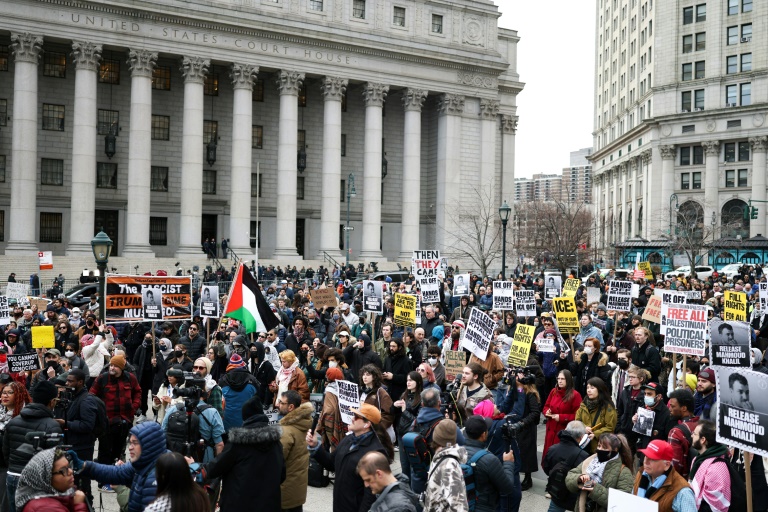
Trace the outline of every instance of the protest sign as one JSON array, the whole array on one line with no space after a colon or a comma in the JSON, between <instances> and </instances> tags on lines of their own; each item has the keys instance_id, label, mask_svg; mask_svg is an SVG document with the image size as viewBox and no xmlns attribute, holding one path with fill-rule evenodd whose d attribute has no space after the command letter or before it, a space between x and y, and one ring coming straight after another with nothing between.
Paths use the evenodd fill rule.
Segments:
<instances>
[{"instance_id":1,"label":"protest sign","mask_svg":"<svg viewBox=\"0 0 768 512\"><path fill-rule=\"evenodd\" d=\"M445 369L446 379L450 381L454 380L454 378L461 375L464 367L466 364L466 353L462 350L449 350L445 352Z\"/></svg>"},{"instance_id":2,"label":"protest sign","mask_svg":"<svg viewBox=\"0 0 768 512\"><path fill-rule=\"evenodd\" d=\"M427 303L436 303L440 302L440 289L441 283L438 277L434 276L429 276L420 278L419 283L420 287L421 301Z\"/></svg>"},{"instance_id":3,"label":"protest sign","mask_svg":"<svg viewBox=\"0 0 768 512\"><path fill-rule=\"evenodd\" d=\"M560 295L562 280L561 276L551 275L546 276L545 289L545 298L550 299L554 298Z\"/></svg>"},{"instance_id":4,"label":"protest sign","mask_svg":"<svg viewBox=\"0 0 768 512\"><path fill-rule=\"evenodd\" d=\"M579 322L579 317L573 297L562 297L553 299L553 306L558 325L560 332L564 334L578 334L580 329Z\"/></svg>"},{"instance_id":5,"label":"protest sign","mask_svg":"<svg viewBox=\"0 0 768 512\"><path fill-rule=\"evenodd\" d=\"M710 322L711 341L710 346L710 362L712 366L739 367L752 368L751 356L751 346L752 330L749 323L736 321L726 322L716 319Z\"/></svg>"},{"instance_id":6,"label":"protest sign","mask_svg":"<svg viewBox=\"0 0 768 512\"><path fill-rule=\"evenodd\" d=\"M662 300L660 296L653 295L648 298L649 299L643 312L642 319L646 321L653 322L659 324L661 323L661 316Z\"/></svg>"},{"instance_id":7,"label":"protest sign","mask_svg":"<svg viewBox=\"0 0 768 512\"><path fill-rule=\"evenodd\" d=\"M6 325L10 323L10 310L8 297L3 295L4 296L0 296L0 325Z\"/></svg>"},{"instance_id":8,"label":"protest sign","mask_svg":"<svg viewBox=\"0 0 768 512\"><path fill-rule=\"evenodd\" d=\"M724 294L724 305L723 320L730 321L746 321L747 303L747 297L745 293L727 290Z\"/></svg>"},{"instance_id":9,"label":"protest sign","mask_svg":"<svg viewBox=\"0 0 768 512\"><path fill-rule=\"evenodd\" d=\"M422 312L421 305L421 299L419 294L414 295L414 296L416 300L415 319L415 325L421 325L422 321L421 312Z\"/></svg>"},{"instance_id":10,"label":"protest sign","mask_svg":"<svg viewBox=\"0 0 768 512\"><path fill-rule=\"evenodd\" d=\"M587 304L592 304L596 302L600 302L601 292L600 288L594 287L587 287Z\"/></svg>"},{"instance_id":11,"label":"protest sign","mask_svg":"<svg viewBox=\"0 0 768 512\"><path fill-rule=\"evenodd\" d=\"M608 488L608 506L606 510L613 512L622 510L630 510L633 512L658 512L658 503L645 498L641 497L612 488Z\"/></svg>"},{"instance_id":12,"label":"protest sign","mask_svg":"<svg viewBox=\"0 0 768 512\"><path fill-rule=\"evenodd\" d=\"M11 373L16 373L24 371L31 371L40 369L38 356L36 352L31 353L19 354L11 354L7 355L8 371Z\"/></svg>"},{"instance_id":13,"label":"protest sign","mask_svg":"<svg viewBox=\"0 0 768 512\"><path fill-rule=\"evenodd\" d=\"M24 283L8 282L6 288L6 296L10 299L14 299L18 301L22 299L26 299L29 294L29 285Z\"/></svg>"},{"instance_id":14,"label":"protest sign","mask_svg":"<svg viewBox=\"0 0 768 512\"><path fill-rule=\"evenodd\" d=\"M455 276L455 280L453 288L453 296L469 295L470 278L470 274L460 274Z\"/></svg>"},{"instance_id":15,"label":"protest sign","mask_svg":"<svg viewBox=\"0 0 768 512\"><path fill-rule=\"evenodd\" d=\"M522 367L527 366L528 358L535 331L535 326L519 323L516 328L513 339L508 358L508 366L513 367Z\"/></svg>"},{"instance_id":16,"label":"protest sign","mask_svg":"<svg viewBox=\"0 0 768 512\"><path fill-rule=\"evenodd\" d=\"M660 289L656 289L654 292L654 296L660 297L662 304L666 305L671 304L676 305L687 304L687 296L685 292L680 291Z\"/></svg>"},{"instance_id":17,"label":"protest sign","mask_svg":"<svg viewBox=\"0 0 768 512\"><path fill-rule=\"evenodd\" d=\"M219 291L219 286L203 285L200 298L200 305L201 316L205 318L218 318L221 314L220 310Z\"/></svg>"},{"instance_id":18,"label":"protest sign","mask_svg":"<svg viewBox=\"0 0 768 512\"><path fill-rule=\"evenodd\" d=\"M336 381L338 385L338 400L342 421L347 424L351 424L353 420L353 416L352 409L359 409L360 403L359 393L357 384L352 382L341 380L343 381Z\"/></svg>"},{"instance_id":19,"label":"protest sign","mask_svg":"<svg viewBox=\"0 0 768 512\"><path fill-rule=\"evenodd\" d=\"M312 299L315 309L319 310L324 307L335 308L338 304L334 288L325 288L320 288L312 291Z\"/></svg>"},{"instance_id":20,"label":"protest sign","mask_svg":"<svg viewBox=\"0 0 768 512\"><path fill-rule=\"evenodd\" d=\"M478 308L472 308L461 343L461 347L465 348L481 360L486 360L491 339L492 339L493 331L496 326L495 322L487 315Z\"/></svg>"},{"instance_id":21,"label":"protest sign","mask_svg":"<svg viewBox=\"0 0 768 512\"><path fill-rule=\"evenodd\" d=\"M39 265L39 270L49 270L53 269L53 264L52 251L38 251Z\"/></svg>"},{"instance_id":22,"label":"protest sign","mask_svg":"<svg viewBox=\"0 0 768 512\"><path fill-rule=\"evenodd\" d=\"M765 434L768 427L768 395L765 391L768 387L768 375L759 372L743 369L716 367L715 372L718 397L717 433L716 438L717 442L737 447L741 449L764 457L768 456L768 438Z\"/></svg>"},{"instance_id":23,"label":"protest sign","mask_svg":"<svg viewBox=\"0 0 768 512\"><path fill-rule=\"evenodd\" d=\"M699 356L705 355L705 345L707 325L707 310L705 305L682 304L680 305L662 305L661 324L661 329L665 334L664 350L668 353L675 353Z\"/></svg>"},{"instance_id":24,"label":"protest sign","mask_svg":"<svg viewBox=\"0 0 768 512\"><path fill-rule=\"evenodd\" d=\"M633 279L638 280L646 279L645 278L645 272L639 269L635 269L633 273Z\"/></svg>"},{"instance_id":25,"label":"protest sign","mask_svg":"<svg viewBox=\"0 0 768 512\"><path fill-rule=\"evenodd\" d=\"M31 326L32 348L55 348L55 335L53 326Z\"/></svg>"},{"instance_id":26,"label":"protest sign","mask_svg":"<svg viewBox=\"0 0 768 512\"><path fill-rule=\"evenodd\" d=\"M141 297L142 295L142 315L144 320L151 321L159 321L163 319L162 294L152 286L142 286Z\"/></svg>"},{"instance_id":27,"label":"protest sign","mask_svg":"<svg viewBox=\"0 0 768 512\"><path fill-rule=\"evenodd\" d=\"M526 317L531 317L536 316L536 302L534 290L517 290L513 292L515 307L517 316Z\"/></svg>"},{"instance_id":28,"label":"protest sign","mask_svg":"<svg viewBox=\"0 0 768 512\"><path fill-rule=\"evenodd\" d=\"M692 290L688 291L684 291L682 293L686 296L686 301L690 303L690 302L701 299L701 291L697 290Z\"/></svg>"},{"instance_id":29,"label":"protest sign","mask_svg":"<svg viewBox=\"0 0 768 512\"><path fill-rule=\"evenodd\" d=\"M535 339L537 352L555 352L555 337L551 334L545 334L543 330Z\"/></svg>"},{"instance_id":30,"label":"protest sign","mask_svg":"<svg viewBox=\"0 0 768 512\"><path fill-rule=\"evenodd\" d=\"M29 304L31 308L35 309L42 314L46 311L48 304L48 300L43 298L29 298Z\"/></svg>"},{"instance_id":31,"label":"protest sign","mask_svg":"<svg viewBox=\"0 0 768 512\"><path fill-rule=\"evenodd\" d=\"M495 310L513 310L515 296L514 283L509 281L493 281L493 297L492 308Z\"/></svg>"},{"instance_id":32,"label":"protest sign","mask_svg":"<svg viewBox=\"0 0 768 512\"><path fill-rule=\"evenodd\" d=\"M411 273L418 279L428 276L438 276L441 266L441 262L440 251L436 250L418 250L413 251L412 260L412 269Z\"/></svg>"},{"instance_id":33,"label":"protest sign","mask_svg":"<svg viewBox=\"0 0 768 512\"><path fill-rule=\"evenodd\" d=\"M163 311L162 319L170 321L179 320L191 320L192 315L191 288L191 282L192 276L150 276L128 275L108 275L106 277L106 323L117 322L143 321L142 288L146 286L154 289L155 300L161 296Z\"/></svg>"},{"instance_id":34,"label":"protest sign","mask_svg":"<svg viewBox=\"0 0 768 512\"><path fill-rule=\"evenodd\" d=\"M768 282L758 282L759 288L759 308L761 312L768 312Z\"/></svg>"},{"instance_id":35,"label":"protest sign","mask_svg":"<svg viewBox=\"0 0 768 512\"><path fill-rule=\"evenodd\" d=\"M380 282L369 280L365 280L363 284L363 310L366 312L370 312L378 314L383 314L384 310L383 297L383 289Z\"/></svg>"},{"instance_id":36,"label":"protest sign","mask_svg":"<svg viewBox=\"0 0 768 512\"><path fill-rule=\"evenodd\" d=\"M565 284L563 287L562 295L565 297L575 297L578 290L581 284L581 280L573 278L567 278Z\"/></svg>"},{"instance_id":37,"label":"protest sign","mask_svg":"<svg viewBox=\"0 0 768 512\"><path fill-rule=\"evenodd\" d=\"M639 262L637 265L638 269L643 271L645 275L645 279L653 279L653 273L652 268L650 262L646 261L642 261L644 262Z\"/></svg>"},{"instance_id":38,"label":"protest sign","mask_svg":"<svg viewBox=\"0 0 768 512\"><path fill-rule=\"evenodd\" d=\"M607 302L606 306L608 311L628 311L631 309L632 295L632 283L628 281L622 281L614 279L609 284L609 288Z\"/></svg>"},{"instance_id":39,"label":"protest sign","mask_svg":"<svg viewBox=\"0 0 768 512\"><path fill-rule=\"evenodd\" d=\"M633 425L632 431L644 436L652 436L653 430L653 424L655 416L655 411L641 407L636 410L637 416L637 422Z\"/></svg>"},{"instance_id":40,"label":"protest sign","mask_svg":"<svg viewBox=\"0 0 768 512\"><path fill-rule=\"evenodd\" d=\"M406 294L396 293L394 297L394 314L393 319L395 324L401 326L416 326L416 297L411 295Z\"/></svg>"}]
</instances>

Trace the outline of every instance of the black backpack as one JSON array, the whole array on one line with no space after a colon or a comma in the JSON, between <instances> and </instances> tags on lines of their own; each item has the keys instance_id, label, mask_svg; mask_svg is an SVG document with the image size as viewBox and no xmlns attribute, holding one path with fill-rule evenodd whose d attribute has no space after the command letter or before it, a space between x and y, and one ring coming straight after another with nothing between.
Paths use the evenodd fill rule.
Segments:
<instances>
[{"instance_id":1,"label":"black backpack","mask_svg":"<svg viewBox=\"0 0 768 512\"><path fill-rule=\"evenodd\" d=\"M199 404L195 409L191 417L191 424L192 438L195 443L195 449L192 454L185 453L185 446L189 439L188 435L186 409L175 407L173 412L168 417L166 434L167 448L172 451L186 455L190 455L198 462L202 461L205 449L207 446L214 447L213 439L202 439L200 432L199 423L201 419L211 426L209 422L202 414L202 412L212 407L205 404Z\"/></svg>"},{"instance_id":2,"label":"black backpack","mask_svg":"<svg viewBox=\"0 0 768 512\"><path fill-rule=\"evenodd\" d=\"M546 490L551 496L552 501L557 505L567 510L575 510L576 502L580 494L569 491L566 485L566 477L570 470L576 466L578 458L584 450L580 450L571 458L570 462L562 461L557 462L549 473Z\"/></svg>"},{"instance_id":3,"label":"black backpack","mask_svg":"<svg viewBox=\"0 0 768 512\"><path fill-rule=\"evenodd\" d=\"M89 393L86 399L91 400L96 404L97 408L96 420L93 432L94 436L98 438L107 432L109 422L104 401L100 398Z\"/></svg>"}]
</instances>

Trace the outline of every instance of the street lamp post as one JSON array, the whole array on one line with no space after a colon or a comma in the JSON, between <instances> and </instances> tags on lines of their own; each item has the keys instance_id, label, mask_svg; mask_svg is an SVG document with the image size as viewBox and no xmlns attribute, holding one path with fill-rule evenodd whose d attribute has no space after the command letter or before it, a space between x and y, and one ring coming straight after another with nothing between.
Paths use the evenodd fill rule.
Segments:
<instances>
[{"instance_id":1,"label":"street lamp post","mask_svg":"<svg viewBox=\"0 0 768 512\"><path fill-rule=\"evenodd\" d=\"M679 209L678 196L674 193L670 195L669 204L669 235L671 239L672 235L673 204L674 202L674 210L676 213Z\"/></svg>"},{"instance_id":2,"label":"street lamp post","mask_svg":"<svg viewBox=\"0 0 768 512\"><path fill-rule=\"evenodd\" d=\"M502 205L499 209L499 214L502 224L502 272L502 280L506 279L505 271L506 269L506 233L507 223L509 219L511 212L511 208L505 200Z\"/></svg>"},{"instance_id":3,"label":"street lamp post","mask_svg":"<svg viewBox=\"0 0 768 512\"><path fill-rule=\"evenodd\" d=\"M91 242L93 254L99 271L99 322L105 323L106 309L105 297L106 293L105 286L105 275L113 242L104 231L102 226L101 231L93 238Z\"/></svg>"},{"instance_id":4,"label":"street lamp post","mask_svg":"<svg viewBox=\"0 0 768 512\"><path fill-rule=\"evenodd\" d=\"M344 228L346 241L345 262L347 267L349 265L350 253L350 231L353 229L350 225L350 206L351 198L357 197L355 187L354 176L351 172L348 176L346 196L347 207L346 218L346 225Z\"/></svg>"}]
</instances>

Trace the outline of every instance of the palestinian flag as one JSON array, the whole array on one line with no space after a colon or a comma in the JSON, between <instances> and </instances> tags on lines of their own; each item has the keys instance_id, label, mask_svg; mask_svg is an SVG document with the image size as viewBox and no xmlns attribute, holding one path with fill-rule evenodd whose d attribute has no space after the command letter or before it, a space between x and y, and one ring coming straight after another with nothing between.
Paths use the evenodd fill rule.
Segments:
<instances>
[{"instance_id":1,"label":"palestinian flag","mask_svg":"<svg viewBox=\"0 0 768 512\"><path fill-rule=\"evenodd\" d=\"M246 267L241 264L231 288L227 303L225 307L224 316L239 320L245 328L246 333L266 331L277 327L279 323L260 290L257 281Z\"/></svg>"}]
</instances>

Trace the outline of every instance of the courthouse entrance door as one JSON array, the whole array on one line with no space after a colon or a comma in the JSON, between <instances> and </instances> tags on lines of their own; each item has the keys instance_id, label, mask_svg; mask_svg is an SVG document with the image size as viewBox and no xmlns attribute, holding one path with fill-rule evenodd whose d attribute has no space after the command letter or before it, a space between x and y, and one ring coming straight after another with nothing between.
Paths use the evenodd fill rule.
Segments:
<instances>
[{"instance_id":1,"label":"courthouse entrance door","mask_svg":"<svg viewBox=\"0 0 768 512\"><path fill-rule=\"evenodd\" d=\"M304 248L305 240L305 219L296 219L296 246L298 254L303 257L305 252L305 246Z\"/></svg>"},{"instance_id":2,"label":"courthouse entrance door","mask_svg":"<svg viewBox=\"0 0 768 512\"><path fill-rule=\"evenodd\" d=\"M113 242L111 253L111 256L119 256L119 211L115 210L96 210L95 212L94 235L98 234L103 229L105 232ZM73 222L77 222L73 218Z\"/></svg>"}]
</instances>

